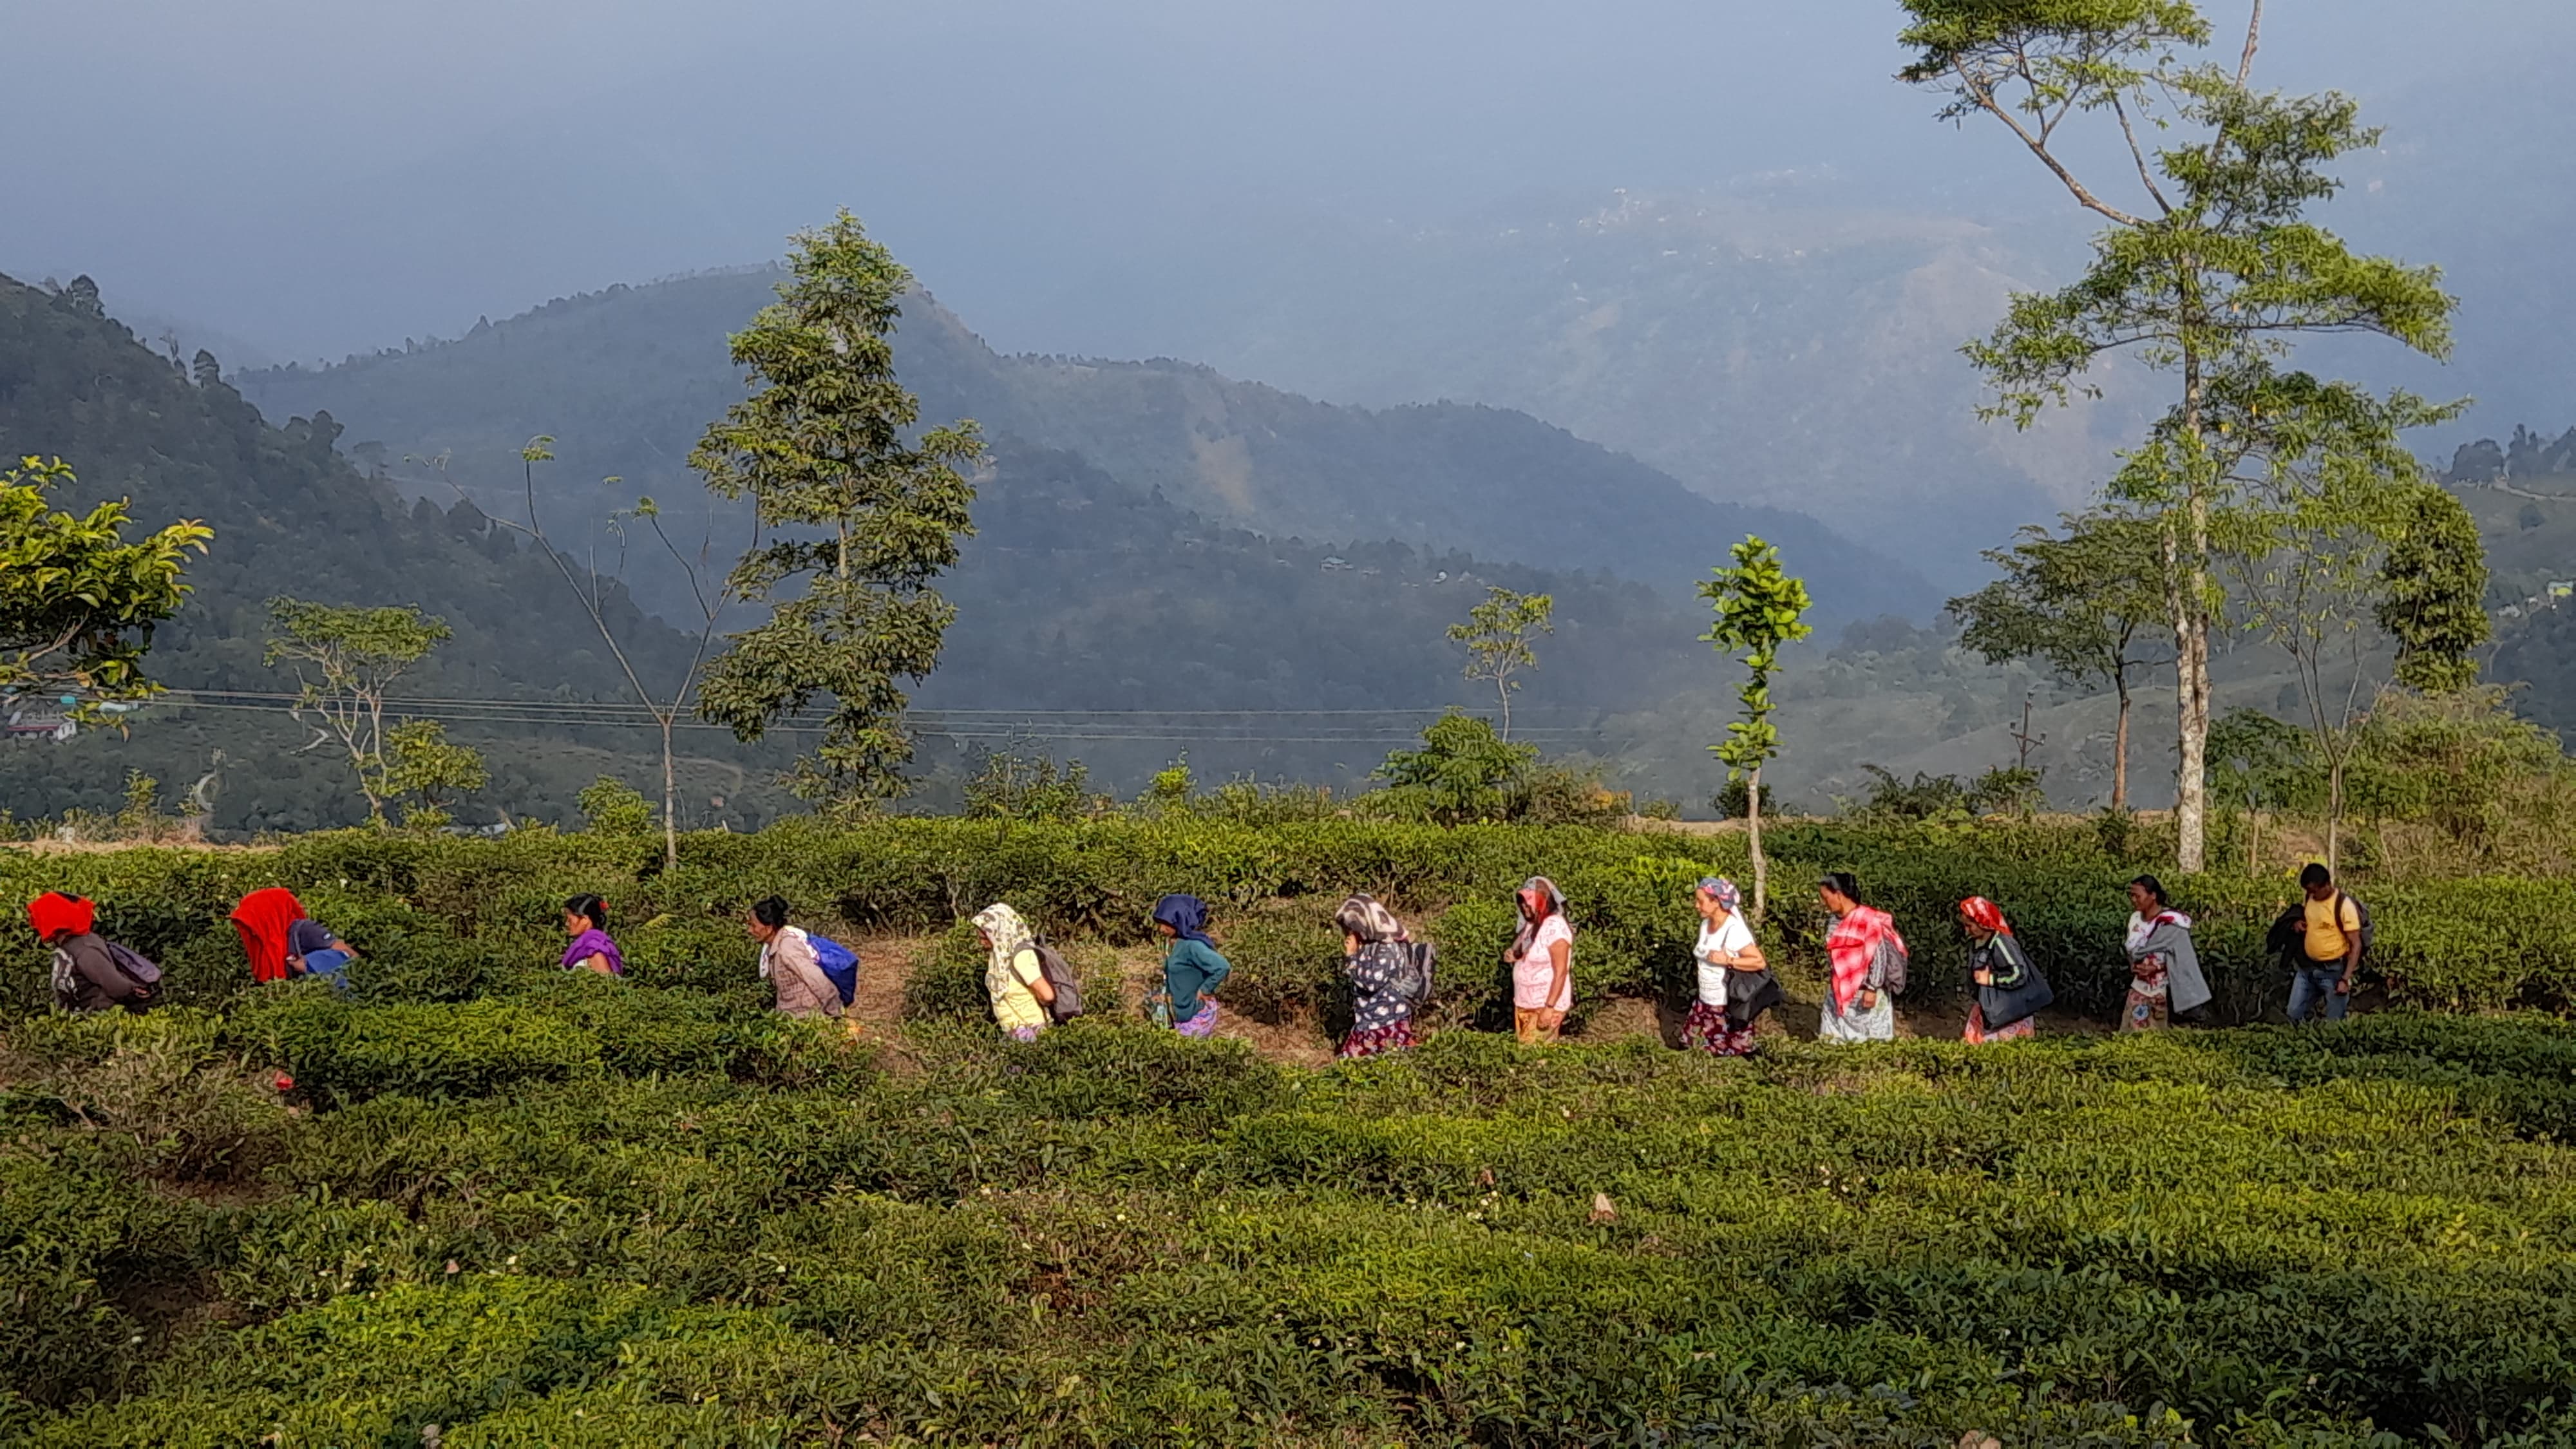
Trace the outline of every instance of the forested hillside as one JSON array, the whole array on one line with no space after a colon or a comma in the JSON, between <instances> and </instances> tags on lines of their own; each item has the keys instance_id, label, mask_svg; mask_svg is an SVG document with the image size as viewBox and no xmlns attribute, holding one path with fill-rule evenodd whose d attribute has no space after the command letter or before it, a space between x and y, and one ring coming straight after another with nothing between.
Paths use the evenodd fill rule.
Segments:
<instances>
[{"instance_id":1,"label":"forested hillside","mask_svg":"<svg viewBox=\"0 0 2576 1449\"><path fill-rule=\"evenodd\" d=\"M416 605L447 620L455 635L403 682L405 695L609 700L623 686L554 568L468 506L435 507L360 476L333 449L339 430L326 415L270 427L203 353L189 365L149 350L80 288L55 294L0 277L0 456L60 455L79 472L69 504L128 496L138 521L201 518L216 532L210 552L188 568L193 597L155 641L150 668L167 685L242 691L292 691L292 678L261 663L267 599L284 594L331 604ZM309 828L363 817L345 767L326 753L294 754L313 734L272 710L175 713L156 706L127 741L100 735L64 747L26 746L0 752L0 806L22 817L114 802L128 768L148 771L175 791L213 771L218 825ZM467 812L473 818L564 803L603 763L576 737L539 727L519 732L487 801ZM608 610L645 669L675 678L683 644L612 591Z\"/></svg>"},{"instance_id":2,"label":"forested hillside","mask_svg":"<svg viewBox=\"0 0 2576 1449\"><path fill-rule=\"evenodd\" d=\"M980 487L978 529L946 590L960 610L944 662L920 695L933 731L943 710L983 710L967 743L1008 748L1022 724L1032 746L1085 756L1107 785L1129 787L1185 749L1211 779L1242 772L1357 783L1419 720L1279 721L1272 711L1408 711L1450 700L1481 704L1444 633L1494 583L1556 595L1559 629L1525 695L1551 746L1615 753L1622 743L1589 732L1589 722L1690 688L1707 659L1697 619L1643 586L1386 545L1331 545L1275 540L1205 518L1068 454L1004 443ZM197 592L152 654L159 677L174 687L282 692L293 682L260 662L266 599L284 593L333 603L418 604L457 631L398 692L431 700L623 701L624 686L555 569L468 503L406 502L335 455L329 414L270 427L207 359L185 371L80 298L8 283L0 292L0 452L60 454L81 470L80 497L131 496L138 518L204 517L217 531L212 552L190 570ZM0 751L0 806L21 817L114 806L129 768L155 775L171 797L209 775L219 828L302 828L353 821L363 812L342 764L327 752L295 755L313 736L274 706L239 703L220 708L153 707L127 740L108 735ZM568 819L574 791L604 771L643 780L657 770L646 730L573 729L474 707L453 728L490 755L496 779L459 813L478 823L505 813ZM682 732L690 818L753 825L784 803L761 783L783 756L702 727ZM653 685L677 679L686 658L681 637L620 601L613 620ZM1114 728L1048 722L1061 710L1128 711ZM1168 722L1208 711L1246 712L1178 738ZM922 767L955 770L959 752L933 738Z\"/></svg>"},{"instance_id":3,"label":"forested hillside","mask_svg":"<svg viewBox=\"0 0 2576 1449\"><path fill-rule=\"evenodd\" d=\"M1330 406L1188 364L999 356L926 295L913 300L894 340L901 377L921 395L925 419L975 417L991 436L1074 453L1120 480L1237 527L1313 540L1388 538L1548 569L1597 569L1672 587L1700 580L1747 531L1769 536L1810 579L1828 625L1888 612L1924 616L1939 600L1908 565L1850 543L1811 517L1705 498L1651 468L1519 413L1449 404L1382 411ZM450 475L470 489L515 489L518 447L533 433L557 438L548 498L594 517L644 491L692 505L703 496L684 462L705 423L743 394L724 341L770 299L774 272L710 274L565 299L451 341L356 360L315 373L299 368L259 373L244 384L272 415L330 412L351 427L351 444L410 488L443 486L413 458L451 452Z\"/></svg>"}]
</instances>

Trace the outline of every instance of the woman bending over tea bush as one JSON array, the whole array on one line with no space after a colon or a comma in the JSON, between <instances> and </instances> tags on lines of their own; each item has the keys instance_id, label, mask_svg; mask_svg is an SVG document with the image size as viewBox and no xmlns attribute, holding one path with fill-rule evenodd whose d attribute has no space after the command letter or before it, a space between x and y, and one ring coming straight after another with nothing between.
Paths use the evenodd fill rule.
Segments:
<instances>
[{"instance_id":1,"label":"woman bending over tea bush","mask_svg":"<svg viewBox=\"0 0 2576 1449\"><path fill-rule=\"evenodd\" d=\"M1361 1059L1417 1046L1413 1021L1416 993L1410 987L1417 974L1405 929L1386 906L1366 894L1349 896L1336 911L1335 922L1344 934L1344 971L1353 991L1353 1027L1337 1052L1342 1059Z\"/></svg>"},{"instance_id":2,"label":"woman bending over tea bush","mask_svg":"<svg viewBox=\"0 0 2576 1449\"><path fill-rule=\"evenodd\" d=\"M1213 992L1230 975L1231 965L1205 933L1208 912L1204 902L1194 895L1174 893L1161 897L1151 914L1156 929L1169 943L1164 964L1164 992L1168 1001L1169 1025L1182 1035L1199 1038L1213 1036L1219 1010Z\"/></svg>"},{"instance_id":3,"label":"woman bending over tea bush","mask_svg":"<svg viewBox=\"0 0 2576 1449\"><path fill-rule=\"evenodd\" d=\"M760 944L759 975L773 984L776 1011L790 1016L841 1016L844 1007L841 993L824 969L812 937L802 929L788 924L789 908L783 897L770 896L755 903L746 922L746 932Z\"/></svg>"},{"instance_id":4,"label":"woman bending over tea bush","mask_svg":"<svg viewBox=\"0 0 2576 1449\"><path fill-rule=\"evenodd\" d=\"M1018 912L1008 904L995 903L972 918L989 953L986 987L995 1019L1005 1033L1020 1041L1034 1041L1050 1022L1047 1005L1055 1000L1055 991L1046 978L1033 933Z\"/></svg>"},{"instance_id":5,"label":"woman bending over tea bush","mask_svg":"<svg viewBox=\"0 0 2576 1449\"><path fill-rule=\"evenodd\" d=\"M559 963L566 970L587 970L602 974L622 977L625 973L622 953L607 932L607 905L594 893L569 898L563 909L563 926L571 940Z\"/></svg>"}]
</instances>

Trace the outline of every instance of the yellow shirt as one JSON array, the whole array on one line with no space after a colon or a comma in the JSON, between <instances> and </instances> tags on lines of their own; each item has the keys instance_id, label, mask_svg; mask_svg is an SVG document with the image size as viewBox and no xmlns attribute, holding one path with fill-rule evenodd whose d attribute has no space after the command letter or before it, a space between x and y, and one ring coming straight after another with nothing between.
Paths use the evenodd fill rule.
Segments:
<instances>
[{"instance_id":1,"label":"yellow shirt","mask_svg":"<svg viewBox=\"0 0 2576 1449\"><path fill-rule=\"evenodd\" d=\"M2339 893L2321 901L2309 897L2304 903L2305 913L2304 953L2309 960L2320 963L2341 962L2348 954L2351 936L2357 935L2361 929L2357 906L2347 897Z\"/></svg>"},{"instance_id":2,"label":"yellow shirt","mask_svg":"<svg viewBox=\"0 0 2576 1449\"><path fill-rule=\"evenodd\" d=\"M1027 984L1041 977L1042 968L1034 949L1023 947L1013 955L1009 969L988 965L986 984L996 1020L1005 1031L1046 1026L1048 1013Z\"/></svg>"}]
</instances>

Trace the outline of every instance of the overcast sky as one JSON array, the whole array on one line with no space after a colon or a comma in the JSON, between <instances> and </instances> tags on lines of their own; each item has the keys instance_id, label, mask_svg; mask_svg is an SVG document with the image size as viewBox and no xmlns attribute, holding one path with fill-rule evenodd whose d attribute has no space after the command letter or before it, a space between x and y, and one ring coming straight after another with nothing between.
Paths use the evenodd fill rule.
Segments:
<instances>
[{"instance_id":1,"label":"overcast sky","mask_svg":"<svg viewBox=\"0 0 2576 1449\"><path fill-rule=\"evenodd\" d=\"M8 0L0 14L11 79L0 91L0 269L26 276L94 274L117 309L187 319L283 356L333 355L468 326L577 289L777 256L787 232L850 205L940 294L1006 348L1102 351L1121 296L1182 268L1222 279L1224 238L1247 226L1327 215L1433 216L1547 194L1714 185L1782 169L1832 177L1845 191L1982 214L2027 203L2030 168L1983 133L1965 138L1930 121L1931 101L1892 82L1897 7L1882 0L1109 0L434 0ZM2484 106L2481 70L2563 51L2576 25L2567 0L2272 0L2266 80Z\"/></svg>"}]
</instances>

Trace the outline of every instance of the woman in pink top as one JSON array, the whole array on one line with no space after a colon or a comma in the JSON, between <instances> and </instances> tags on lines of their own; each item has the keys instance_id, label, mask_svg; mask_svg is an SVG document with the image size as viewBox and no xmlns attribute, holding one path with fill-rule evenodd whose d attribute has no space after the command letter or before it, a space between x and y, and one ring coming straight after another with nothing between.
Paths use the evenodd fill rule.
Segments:
<instances>
[{"instance_id":1,"label":"woman in pink top","mask_svg":"<svg viewBox=\"0 0 2576 1449\"><path fill-rule=\"evenodd\" d=\"M1574 933L1564 914L1563 896L1553 882L1544 877L1531 877L1517 893L1521 927L1504 957L1512 970L1514 990L1514 1018L1517 1040L1528 1045L1555 1042L1572 1003L1570 956Z\"/></svg>"}]
</instances>

